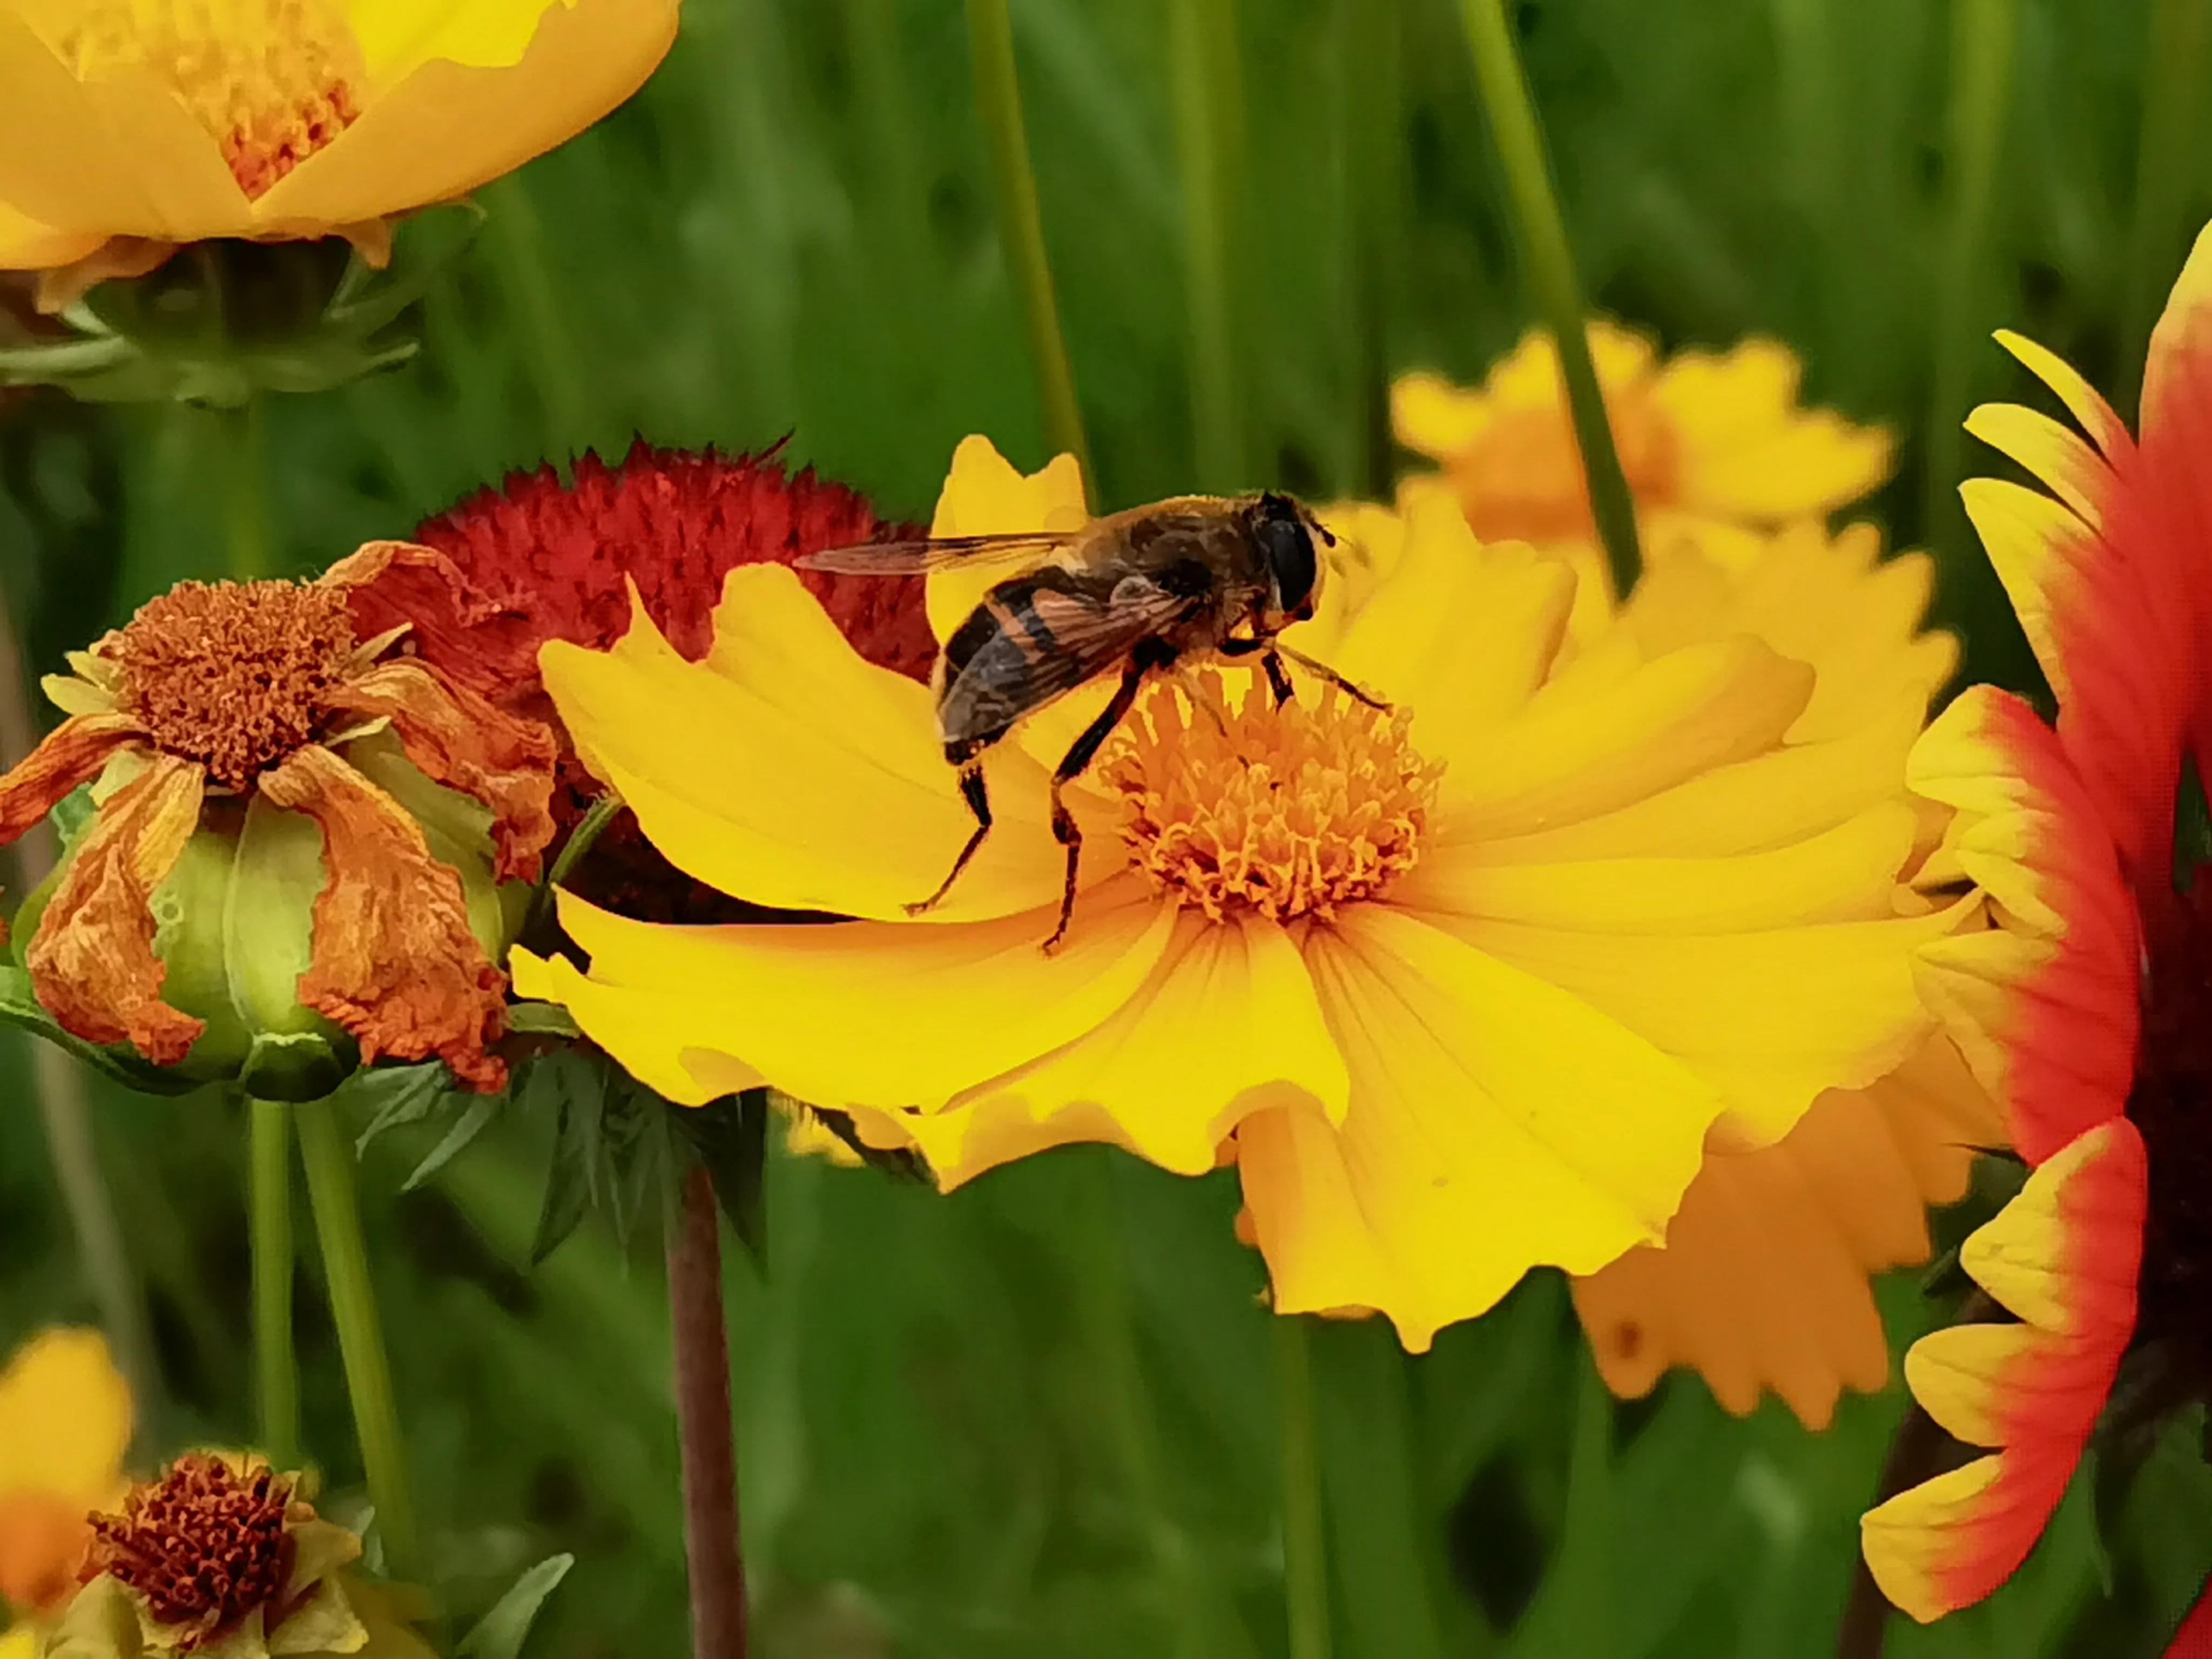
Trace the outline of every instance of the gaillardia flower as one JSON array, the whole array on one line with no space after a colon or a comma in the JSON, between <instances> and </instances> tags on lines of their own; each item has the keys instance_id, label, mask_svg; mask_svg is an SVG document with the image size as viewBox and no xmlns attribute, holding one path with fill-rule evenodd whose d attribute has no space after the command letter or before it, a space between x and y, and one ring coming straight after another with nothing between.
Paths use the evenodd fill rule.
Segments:
<instances>
[{"instance_id":1,"label":"gaillardia flower","mask_svg":"<svg viewBox=\"0 0 2212 1659\"><path fill-rule=\"evenodd\" d=\"M63 294L104 276L144 273L183 244L214 238L289 240L343 235L381 264L393 216L463 196L580 131L635 92L665 53L677 29L677 0L501 0L458 7L398 6L370 0L226 0L195 4L108 0L0 0L0 268L79 270L59 281Z\"/></svg>"},{"instance_id":2,"label":"gaillardia flower","mask_svg":"<svg viewBox=\"0 0 2212 1659\"><path fill-rule=\"evenodd\" d=\"M556 640L604 651L629 626L633 596L681 655L696 660L712 646L711 617L728 572L744 564L789 563L807 553L866 541L904 528L884 524L860 495L806 471L789 477L771 453L738 457L655 449L639 442L618 467L586 455L565 484L550 467L509 477L502 490L484 490L419 528L416 541L349 594L354 618L365 636L404 624L416 657L459 685L520 718L546 722L564 744L554 817L567 830L605 789L577 761L538 671L540 647ZM612 823L569 879L575 889L624 914L662 921L726 921L744 911L668 866L623 813ZM919 579L856 584L809 572L800 579L823 600L848 641L869 662L921 680L936 655Z\"/></svg>"},{"instance_id":3,"label":"gaillardia flower","mask_svg":"<svg viewBox=\"0 0 2212 1659\"><path fill-rule=\"evenodd\" d=\"M133 1408L129 1391L98 1332L58 1328L44 1332L22 1346L0 1372L0 1601L15 1621L0 1638L0 1659L34 1659L45 1626L59 1613L76 1588L77 1566L91 1535L88 1513L117 1501L125 1485L120 1470L133 1431Z\"/></svg>"},{"instance_id":4,"label":"gaillardia flower","mask_svg":"<svg viewBox=\"0 0 2212 1659\"><path fill-rule=\"evenodd\" d=\"M1648 337L1603 319L1592 319L1587 333L1620 458L1647 536L1659 542L1652 564L1681 527L1765 529L1826 514L1873 491L1888 475L1892 447L1888 434L1797 404L1800 364L1784 345L1751 339L1721 355L1692 349L1662 362ZM1480 388L1463 388L1427 372L1403 375L1392 388L1393 419L1399 443L1435 461L1480 540L1519 540L1571 556L1583 583L1576 632L1610 592L1583 482L1579 449L1563 396L1556 350L1547 332L1532 328L1515 351L1492 367Z\"/></svg>"},{"instance_id":5,"label":"gaillardia flower","mask_svg":"<svg viewBox=\"0 0 2212 1659\"><path fill-rule=\"evenodd\" d=\"M390 1593L348 1571L362 1553L360 1535L318 1517L304 1477L276 1472L258 1457L194 1454L179 1459L154 1480L131 1489L117 1512L93 1516L77 1591L46 1648L46 1659L155 1659L190 1654L243 1659L351 1655L362 1659L430 1659L433 1651L401 1619Z\"/></svg>"},{"instance_id":6,"label":"gaillardia flower","mask_svg":"<svg viewBox=\"0 0 2212 1659\"><path fill-rule=\"evenodd\" d=\"M1534 1263L1590 1272L1663 1232L1720 1119L1756 1141L1783 1136L1823 1089L1871 1083L1926 1034L1908 965L1917 945L1953 929L1973 908L1899 915L1896 883L1916 836L1891 775L1857 761L1850 739L1791 735L1815 701L1814 671L1741 629L1686 638L1666 616L1634 618L1567 660L1571 572L1523 547L1479 544L1451 497L1433 489L1409 496L1398 556L1364 599L1287 637L1391 705L1372 709L1307 679L1279 709L1254 675L1223 665L1152 687L1067 799L1086 837L1072 931L1048 956L1064 863L1047 823L1047 775L1103 695L1096 686L1046 708L984 759L998 824L940 906L910 918L908 904L937 887L971 826L925 686L862 661L790 572L763 566L731 574L706 657L690 662L641 612L611 652L548 646L542 669L578 749L678 868L756 902L854 918L827 927L657 927L564 896L562 920L590 966L516 956L517 988L566 1003L586 1031L667 1098L694 1102L764 1080L797 1098L852 1112L864 1136L911 1139L946 1186L1045 1145L1103 1139L1194 1176L1233 1157L1282 1311L1380 1309L1412 1346L1491 1304ZM1079 527L1086 509L1072 460L1025 479L975 438L957 455L933 526L938 535ZM931 588L940 635L973 580Z\"/></svg>"},{"instance_id":7,"label":"gaillardia flower","mask_svg":"<svg viewBox=\"0 0 2212 1659\"><path fill-rule=\"evenodd\" d=\"M1771 1389L1808 1425L1826 1426L1842 1389L1879 1390L1889 1376L1889 1349L1869 1275L1929 1258L1925 1207L1963 1196L1975 1149L2002 1144L2002 1123L1947 1037L1934 1036L1893 1072L1862 1089L1830 1090L1780 1142L1764 1146L1729 1133L1715 1135L1662 1247L1641 1245L1573 1288L1601 1374L1618 1394L1642 1395L1674 1364L1698 1370L1727 1409L1747 1413ZM1685 529L1641 581L1626 620L1648 630L1662 618L1684 639L1748 633L1814 671L1814 698L1790 735L1794 741L1848 744L1867 791L1906 806L1905 759L1957 653L1948 635L1920 632L1933 575L1923 554L1882 559L1877 532L1859 525L1832 537L1803 522L1746 549L1736 533L1711 554Z\"/></svg>"},{"instance_id":8,"label":"gaillardia flower","mask_svg":"<svg viewBox=\"0 0 2212 1659\"><path fill-rule=\"evenodd\" d=\"M2212 1052L2204 1012L2212 987L2212 894L2200 846L2175 860L2176 801L2186 757L2204 769L2212 696L2205 655L2212 588L2201 499L2212 403L2212 237L2200 240L2153 339L2138 441L2081 377L2039 347L2001 336L2088 430L2088 443L2042 414L2008 406L1978 410L1968 424L2053 491L1979 478L1962 493L2058 700L2055 732L2020 700L1984 687L1966 695L1929 729L1911 764L1913 787L1955 814L1922 883L1976 885L1989 896L1989 926L1924 947L1924 988L2002 1106L2030 1173L2020 1194L1963 1246L1962 1265L2013 1320L1962 1324L1923 1340L1906 1358L1907 1382L1936 1423L1989 1454L1893 1498L1863 1517L1866 1560L1890 1600L1923 1621L1984 1597L2020 1566L2060 1498L2127 1364L2129 1414L2162 1411L2212 1393Z\"/></svg>"},{"instance_id":9,"label":"gaillardia flower","mask_svg":"<svg viewBox=\"0 0 2212 1659\"><path fill-rule=\"evenodd\" d=\"M500 1087L505 1066L485 1046L504 1030L504 977L495 964L509 933L508 900L526 892L552 831L553 738L542 725L504 713L421 660L390 654L404 629L363 637L348 610L349 592L404 552L380 544L343 561L317 582L182 583L45 682L68 718L0 784L0 842L12 841L82 784L92 782L95 811L50 878L19 910L13 935L38 1000L65 1031L97 1046L128 1044L143 1060L203 1080L234 1077L271 1098L308 1098L336 1085L351 1060L443 1058L459 1078L481 1089Z\"/></svg>"}]
</instances>

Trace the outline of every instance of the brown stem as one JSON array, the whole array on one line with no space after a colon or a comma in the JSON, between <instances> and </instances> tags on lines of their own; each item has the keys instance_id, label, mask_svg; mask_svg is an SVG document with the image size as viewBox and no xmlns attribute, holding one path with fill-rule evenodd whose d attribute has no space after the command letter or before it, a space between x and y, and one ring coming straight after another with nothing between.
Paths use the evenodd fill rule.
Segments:
<instances>
[{"instance_id":1,"label":"brown stem","mask_svg":"<svg viewBox=\"0 0 2212 1659\"><path fill-rule=\"evenodd\" d=\"M685 1176L680 1207L669 1219L666 1245L694 1659L743 1659L746 1652L746 1601L739 1529L729 1362L722 1291L718 1213L710 1176L704 1167L695 1167Z\"/></svg>"}]
</instances>

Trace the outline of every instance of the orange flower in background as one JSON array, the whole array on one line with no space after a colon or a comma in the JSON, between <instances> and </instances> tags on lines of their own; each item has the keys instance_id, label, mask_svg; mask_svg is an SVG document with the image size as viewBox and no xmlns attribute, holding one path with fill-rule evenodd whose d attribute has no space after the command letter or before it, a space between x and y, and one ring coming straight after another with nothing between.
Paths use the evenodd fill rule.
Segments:
<instances>
[{"instance_id":1,"label":"orange flower in background","mask_svg":"<svg viewBox=\"0 0 2212 1659\"><path fill-rule=\"evenodd\" d=\"M1889 1346L1869 1278L1929 1257L1925 1209L1963 1196L1975 1149L2003 1144L2002 1123L1947 1038L1935 1037L1894 1073L1862 1090L1830 1090L1778 1144L1716 1135L1662 1247L1641 1246L1573 1288L1601 1374L1617 1394L1643 1395L1674 1364L1698 1370L1728 1410L1747 1413L1771 1389L1811 1426L1826 1426L1842 1389L1879 1390L1889 1377ZM1934 574L1924 554L1882 559L1879 533L1859 525L1832 537L1806 522L1771 538L1707 537L1677 523L1670 548L1646 574L1625 615L1643 623L1714 634L1741 628L1815 670L1814 697L1790 735L1796 742L1838 745L1856 757L1850 773L1869 793L1906 804L1905 762L1932 698L1950 676L1957 654L1949 635L1920 631Z\"/></svg>"},{"instance_id":2,"label":"orange flower in background","mask_svg":"<svg viewBox=\"0 0 2212 1659\"><path fill-rule=\"evenodd\" d=\"M27 1659L37 1653L42 1626L59 1613L75 1590L76 1566L91 1536L87 1514L116 1501L125 1486L121 1469L133 1432L133 1402L100 1334L87 1329L55 1329L40 1334L21 1346L0 1371L0 1601L18 1622L0 1637L0 1659Z\"/></svg>"},{"instance_id":3,"label":"orange flower in background","mask_svg":"<svg viewBox=\"0 0 2212 1659\"><path fill-rule=\"evenodd\" d=\"M1863 1517L1865 1558L1886 1594L1922 1621L1986 1596L2023 1561L2064 1492L2126 1365L2138 1376L2129 1394L2164 1405L2212 1395L2212 1033L2203 1016L2212 977L2212 872L2192 847L2177 883L2173 830L2185 757L2203 768L2212 724L2206 621L2212 613L2212 544L2199 503L2212 432L2212 234L2200 240L2153 339L2138 441L2079 375L2040 348L2000 336L2055 392L2094 441L2024 408L1984 408L1968 423L2054 492L1987 479L1966 486L1966 503L2061 704L2055 732L2020 700L1980 687L1946 711L1914 753L1912 785L1955 813L1923 883L1972 883L1990 896L1992 926L1926 948L1925 990L2007 1113L2014 1142L2033 1170L2020 1195L1965 1244L1962 1264L2014 1322L1965 1324L1924 1339L1907 1357L1907 1381L1936 1423L1990 1454L1899 1495Z\"/></svg>"},{"instance_id":4,"label":"orange flower in background","mask_svg":"<svg viewBox=\"0 0 2212 1659\"><path fill-rule=\"evenodd\" d=\"M1710 556L1721 550L1713 530L1759 531L1827 514L1870 493L1888 477L1893 446L1888 434L1797 403L1801 366L1788 348L1771 340L1750 339L1722 354L1691 349L1662 361L1648 337L1601 319L1591 319L1588 337L1619 455L1656 567L1679 532L1688 528ZM1405 374L1392 387L1393 421L1399 443L1435 462L1482 540L1524 540L1570 558L1583 585L1575 624L1579 635L1601 615L1612 591L1584 488L1580 453L1562 390L1556 351L1547 331L1531 328L1514 351L1492 367L1480 387L1462 387L1431 373ZM1758 539L1745 541L1746 556L1757 556Z\"/></svg>"},{"instance_id":5,"label":"orange flower in background","mask_svg":"<svg viewBox=\"0 0 2212 1659\"><path fill-rule=\"evenodd\" d=\"M462 196L579 132L632 94L663 58L677 32L677 0L509 0L452 7L359 0L213 0L199 5L138 5L129 0L0 0L0 268L76 270L58 276L50 298L63 298L103 277L149 271L182 244L213 238L310 239L342 234L380 264L394 216Z\"/></svg>"},{"instance_id":6,"label":"orange flower in background","mask_svg":"<svg viewBox=\"0 0 2212 1659\"><path fill-rule=\"evenodd\" d=\"M913 918L906 904L939 882L971 823L923 687L865 665L787 572L733 571L703 660L692 661L641 614L611 652L547 647L546 681L583 756L617 787L673 864L757 902L857 918L830 927L654 927L564 896L562 918L591 965L517 955L518 987L564 1002L587 1033L668 1099L696 1101L763 1083L851 1115L863 1139L915 1144L947 1188L1049 1145L1106 1139L1188 1175L1234 1157L1280 1310L1379 1309L1418 1349L1443 1324L1481 1312L1540 1261L1589 1272L1663 1233L1717 1117L1778 1139L1828 1085L1874 1081L1924 1036L1910 951L1960 917L1899 893L1917 829L1897 791L1896 756L1826 729L1849 697L1726 616L1671 608L1663 588L1596 647L1562 649L1573 579L1553 559L1476 543L1454 500L1413 490L1388 547L1291 642L1393 701L1382 713L1308 684L1283 708L1241 668L1152 690L1068 800L1086 830L1079 895L1064 948L1047 957L1064 864L1045 819L1046 772L1098 708L1097 686L1043 711L986 758L999 825L939 908ZM940 536L1078 528L1088 515L1071 458L1026 478L975 438L957 453L933 527ZM942 634L973 600L975 578L933 579L930 612Z\"/></svg>"},{"instance_id":7,"label":"orange flower in background","mask_svg":"<svg viewBox=\"0 0 2212 1659\"><path fill-rule=\"evenodd\" d=\"M556 749L544 726L501 712L420 660L389 655L404 629L362 638L348 611L348 593L404 553L389 544L364 549L315 582L182 583L46 682L69 718L0 783L0 843L15 839L83 783L94 783L94 812L47 883L18 913L15 938L37 999L65 1031L97 1046L130 1044L145 1060L206 1079L239 1075L275 1098L329 1088L349 1068L333 1049L357 1046L362 1060L441 1058L477 1088L500 1087L505 1066L485 1046L504 1030L504 977L495 964L512 921L500 883L534 881L555 826L547 809Z\"/></svg>"}]
</instances>

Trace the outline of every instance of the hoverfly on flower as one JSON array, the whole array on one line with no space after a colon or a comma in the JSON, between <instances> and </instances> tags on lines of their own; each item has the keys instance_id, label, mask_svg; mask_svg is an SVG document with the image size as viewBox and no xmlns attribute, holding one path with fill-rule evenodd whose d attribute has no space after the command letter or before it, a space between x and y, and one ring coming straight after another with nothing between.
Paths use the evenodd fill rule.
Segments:
<instances>
[{"instance_id":1,"label":"hoverfly on flower","mask_svg":"<svg viewBox=\"0 0 2212 1659\"><path fill-rule=\"evenodd\" d=\"M992 586L945 641L934 678L936 711L946 761L959 769L961 793L977 823L937 890L905 908L916 916L939 904L991 832L994 819L980 757L1023 720L1069 693L1117 671L1121 677L1109 699L1073 739L1050 777L1051 828L1066 858L1060 908L1045 950L1055 949L1066 934L1077 892L1083 833L1061 796L1129 714L1146 683L1202 659L1259 657L1278 707L1294 695L1285 657L1359 702L1379 710L1385 706L1328 667L1279 641L1283 629L1315 616L1323 574L1315 540L1334 548L1336 538L1305 507L1285 494L1266 492L1235 497L1184 496L1123 511L1074 529L878 542L811 554L797 562L802 568L854 574L908 574L1026 560L1031 568Z\"/></svg>"}]
</instances>

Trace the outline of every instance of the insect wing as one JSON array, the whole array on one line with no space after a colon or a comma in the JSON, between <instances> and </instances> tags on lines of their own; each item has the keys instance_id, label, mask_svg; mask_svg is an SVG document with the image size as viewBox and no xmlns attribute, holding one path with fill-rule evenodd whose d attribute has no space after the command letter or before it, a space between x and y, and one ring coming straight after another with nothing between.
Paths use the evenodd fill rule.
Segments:
<instances>
[{"instance_id":1,"label":"insect wing","mask_svg":"<svg viewBox=\"0 0 2212 1659\"><path fill-rule=\"evenodd\" d=\"M1139 645L1186 619L1203 599L1167 590L1139 578L1125 576L1109 590L1043 586L1012 597L995 592L989 605L1001 613L1000 638L970 659L945 689L939 705L940 723L946 732L994 732L1119 665Z\"/></svg>"},{"instance_id":2,"label":"insect wing","mask_svg":"<svg viewBox=\"0 0 2212 1659\"><path fill-rule=\"evenodd\" d=\"M921 574L962 564L1034 562L1070 543L1076 532L939 538L919 538L863 544L820 550L800 556L795 562L799 568L834 574L890 575Z\"/></svg>"}]
</instances>

